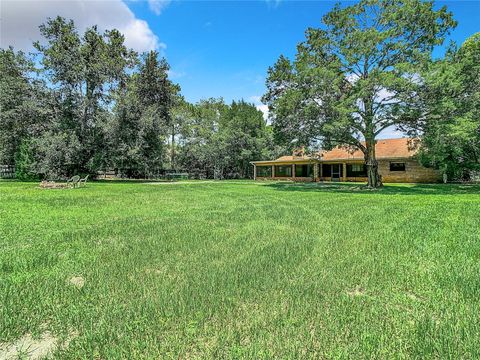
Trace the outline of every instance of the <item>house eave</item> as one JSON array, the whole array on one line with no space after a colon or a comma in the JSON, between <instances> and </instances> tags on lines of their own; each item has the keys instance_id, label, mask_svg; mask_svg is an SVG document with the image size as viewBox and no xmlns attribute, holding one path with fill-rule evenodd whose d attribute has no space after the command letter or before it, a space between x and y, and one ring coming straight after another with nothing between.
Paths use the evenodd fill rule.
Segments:
<instances>
[{"instance_id":1,"label":"house eave","mask_svg":"<svg viewBox=\"0 0 480 360\"><path fill-rule=\"evenodd\" d=\"M307 159L280 160L277 160L251 161L250 164L255 165L265 165L286 164L298 164L319 163L342 162L353 161L357 162L360 161L364 162L364 158L360 157L353 157L351 158L347 158L325 159L313 159L315 158ZM404 157L405 156L400 157L396 157L392 156L393 157L377 157L377 160L393 160L410 159L414 156Z\"/></svg>"}]
</instances>

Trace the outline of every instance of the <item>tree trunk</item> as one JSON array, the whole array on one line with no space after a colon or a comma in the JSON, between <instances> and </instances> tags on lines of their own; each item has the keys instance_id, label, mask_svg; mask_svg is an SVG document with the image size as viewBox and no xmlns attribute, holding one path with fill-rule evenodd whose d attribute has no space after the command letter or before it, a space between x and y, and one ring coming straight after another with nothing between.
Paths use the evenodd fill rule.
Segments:
<instances>
[{"instance_id":1,"label":"tree trunk","mask_svg":"<svg viewBox=\"0 0 480 360\"><path fill-rule=\"evenodd\" d=\"M378 163L376 159L375 150L375 140L371 141L366 141L366 145L365 162L367 169L368 184L367 185L368 188L377 188L383 186L378 172Z\"/></svg>"}]
</instances>

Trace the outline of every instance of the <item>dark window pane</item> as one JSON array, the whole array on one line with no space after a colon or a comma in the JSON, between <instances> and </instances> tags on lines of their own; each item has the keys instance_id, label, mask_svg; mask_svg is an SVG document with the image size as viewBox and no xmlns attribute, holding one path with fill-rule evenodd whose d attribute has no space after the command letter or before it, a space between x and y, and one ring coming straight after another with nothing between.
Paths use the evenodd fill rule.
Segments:
<instances>
[{"instance_id":1,"label":"dark window pane","mask_svg":"<svg viewBox=\"0 0 480 360\"><path fill-rule=\"evenodd\" d=\"M297 177L301 177L305 176L304 173L305 169L306 170L304 165L295 165L295 176Z\"/></svg>"},{"instance_id":2,"label":"dark window pane","mask_svg":"<svg viewBox=\"0 0 480 360\"><path fill-rule=\"evenodd\" d=\"M403 162L391 162L390 165L390 171L405 171L405 163Z\"/></svg>"},{"instance_id":3,"label":"dark window pane","mask_svg":"<svg viewBox=\"0 0 480 360\"><path fill-rule=\"evenodd\" d=\"M344 173L343 168L343 164L337 164L322 164L322 177L331 177L338 178L343 177Z\"/></svg>"},{"instance_id":4,"label":"dark window pane","mask_svg":"<svg viewBox=\"0 0 480 360\"><path fill-rule=\"evenodd\" d=\"M272 167L270 166L257 166L257 176L260 177L271 177Z\"/></svg>"},{"instance_id":5,"label":"dark window pane","mask_svg":"<svg viewBox=\"0 0 480 360\"><path fill-rule=\"evenodd\" d=\"M331 175L331 164L322 164L322 176L325 177L330 177Z\"/></svg>"},{"instance_id":6,"label":"dark window pane","mask_svg":"<svg viewBox=\"0 0 480 360\"><path fill-rule=\"evenodd\" d=\"M347 177L365 177L367 176L366 171L366 165L364 164L347 164Z\"/></svg>"},{"instance_id":7,"label":"dark window pane","mask_svg":"<svg viewBox=\"0 0 480 360\"><path fill-rule=\"evenodd\" d=\"M291 165L288 165L284 166L275 166L275 176L278 177L291 177L292 175L292 169Z\"/></svg>"},{"instance_id":8,"label":"dark window pane","mask_svg":"<svg viewBox=\"0 0 480 360\"><path fill-rule=\"evenodd\" d=\"M355 172L362 172L364 168L364 165L362 164L354 164L350 165L352 166L352 171Z\"/></svg>"},{"instance_id":9,"label":"dark window pane","mask_svg":"<svg viewBox=\"0 0 480 360\"><path fill-rule=\"evenodd\" d=\"M275 166L275 176L282 177L291 177L292 175L292 166L290 165L282 165L278 166Z\"/></svg>"},{"instance_id":10,"label":"dark window pane","mask_svg":"<svg viewBox=\"0 0 480 360\"><path fill-rule=\"evenodd\" d=\"M295 176L298 177L309 177L313 175L313 165L307 164L303 165L295 165Z\"/></svg>"},{"instance_id":11,"label":"dark window pane","mask_svg":"<svg viewBox=\"0 0 480 360\"><path fill-rule=\"evenodd\" d=\"M343 164L331 164L331 174L332 178L338 178L343 177Z\"/></svg>"}]
</instances>

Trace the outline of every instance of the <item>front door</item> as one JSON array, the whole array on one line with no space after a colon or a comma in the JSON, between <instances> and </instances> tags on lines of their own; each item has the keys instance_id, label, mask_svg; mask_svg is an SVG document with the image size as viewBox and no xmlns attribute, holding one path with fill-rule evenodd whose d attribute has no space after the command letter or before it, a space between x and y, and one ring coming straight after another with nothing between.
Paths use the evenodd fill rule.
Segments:
<instances>
[{"instance_id":1,"label":"front door","mask_svg":"<svg viewBox=\"0 0 480 360\"><path fill-rule=\"evenodd\" d=\"M331 173L332 181L339 181L341 176L341 168L342 164L332 164Z\"/></svg>"}]
</instances>

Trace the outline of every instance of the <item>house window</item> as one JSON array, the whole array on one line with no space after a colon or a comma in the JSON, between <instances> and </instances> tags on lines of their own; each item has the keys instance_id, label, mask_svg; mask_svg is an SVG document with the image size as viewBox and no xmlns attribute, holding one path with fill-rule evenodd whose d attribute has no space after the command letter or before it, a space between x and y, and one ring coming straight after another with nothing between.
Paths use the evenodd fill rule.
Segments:
<instances>
[{"instance_id":1,"label":"house window","mask_svg":"<svg viewBox=\"0 0 480 360\"><path fill-rule=\"evenodd\" d=\"M295 176L298 177L309 177L313 175L313 166L309 164L304 164L306 165L295 165Z\"/></svg>"},{"instance_id":2,"label":"house window","mask_svg":"<svg viewBox=\"0 0 480 360\"><path fill-rule=\"evenodd\" d=\"M390 165L390 171L404 171L406 170L404 162L391 162Z\"/></svg>"},{"instance_id":3,"label":"house window","mask_svg":"<svg viewBox=\"0 0 480 360\"><path fill-rule=\"evenodd\" d=\"M288 166L275 166L275 177L291 177L292 175L292 169L291 165L286 165Z\"/></svg>"},{"instance_id":4,"label":"house window","mask_svg":"<svg viewBox=\"0 0 480 360\"><path fill-rule=\"evenodd\" d=\"M366 165L362 164L347 164L347 177L365 177L367 176Z\"/></svg>"},{"instance_id":5,"label":"house window","mask_svg":"<svg viewBox=\"0 0 480 360\"><path fill-rule=\"evenodd\" d=\"M322 177L332 177L336 178L343 177L343 164L338 163L336 164L322 164Z\"/></svg>"},{"instance_id":6,"label":"house window","mask_svg":"<svg viewBox=\"0 0 480 360\"><path fill-rule=\"evenodd\" d=\"M257 177L271 177L272 173L272 169L271 166L257 166L256 170L257 172Z\"/></svg>"},{"instance_id":7,"label":"house window","mask_svg":"<svg viewBox=\"0 0 480 360\"><path fill-rule=\"evenodd\" d=\"M364 169L364 165L362 164L352 164L351 167L352 167L352 171L355 172L362 172Z\"/></svg>"},{"instance_id":8,"label":"house window","mask_svg":"<svg viewBox=\"0 0 480 360\"><path fill-rule=\"evenodd\" d=\"M331 165L329 164L322 164L322 176L325 177L330 177L331 175Z\"/></svg>"}]
</instances>

